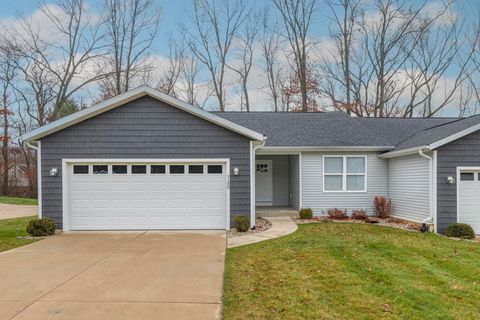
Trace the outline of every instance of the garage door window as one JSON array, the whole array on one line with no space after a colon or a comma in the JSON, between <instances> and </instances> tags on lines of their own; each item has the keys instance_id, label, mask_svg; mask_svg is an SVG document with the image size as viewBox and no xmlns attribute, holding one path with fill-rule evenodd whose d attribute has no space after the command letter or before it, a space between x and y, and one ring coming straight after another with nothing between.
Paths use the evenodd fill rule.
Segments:
<instances>
[{"instance_id":1,"label":"garage door window","mask_svg":"<svg viewBox=\"0 0 480 320\"><path fill-rule=\"evenodd\" d=\"M166 170L165 165L151 165L151 174L165 174Z\"/></svg>"},{"instance_id":2,"label":"garage door window","mask_svg":"<svg viewBox=\"0 0 480 320\"><path fill-rule=\"evenodd\" d=\"M463 172L462 174L461 172L460 180L463 181L472 181L476 180L474 178L475 176L473 172Z\"/></svg>"},{"instance_id":3,"label":"garage door window","mask_svg":"<svg viewBox=\"0 0 480 320\"><path fill-rule=\"evenodd\" d=\"M93 165L93 174L108 174L108 165Z\"/></svg>"},{"instance_id":4,"label":"garage door window","mask_svg":"<svg viewBox=\"0 0 480 320\"><path fill-rule=\"evenodd\" d=\"M208 174L222 174L222 165L208 165Z\"/></svg>"},{"instance_id":5,"label":"garage door window","mask_svg":"<svg viewBox=\"0 0 480 320\"><path fill-rule=\"evenodd\" d=\"M204 170L203 165L189 165L189 174L203 174L203 168Z\"/></svg>"},{"instance_id":6,"label":"garage door window","mask_svg":"<svg viewBox=\"0 0 480 320\"><path fill-rule=\"evenodd\" d=\"M132 174L146 174L146 165L132 165Z\"/></svg>"},{"instance_id":7,"label":"garage door window","mask_svg":"<svg viewBox=\"0 0 480 320\"><path fill-rule=\"evenodd\" d=\"M112 168L112 173L115 174L127 174L127 166L125 165L113 165Z\"/></svg>"},{"instance_id":8,"label":"garage door window","mask_svg":"<svg viewBox=\"0 0 480 320\"><path fill-rule=\"evenodd\" d=\"M88 174L89 172L89 166L87 165L77 165L73 166L73 173L76 174Z\"/></svg>"},{"instance_id":9,"label":"garage door window","mask_svg":"<svg viewBox=\"0 0 480 320\"><path fill-rule=\"evenodd\" d=\"M185 172L185 166L183 165L170 165L170 174L184 174Z\"/></svg>"}]
</instances>

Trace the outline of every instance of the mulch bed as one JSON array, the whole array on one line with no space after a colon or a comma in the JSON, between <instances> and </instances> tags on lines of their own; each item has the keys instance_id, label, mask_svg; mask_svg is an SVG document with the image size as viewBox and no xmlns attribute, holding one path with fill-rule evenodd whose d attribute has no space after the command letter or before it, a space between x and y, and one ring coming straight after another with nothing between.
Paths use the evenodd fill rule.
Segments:
<instances>
[{"instance_id":1,"label":"mulch bed","mask_svg":"<svg viewBox=\"0 0 480 320\"><path fill-rule=\"evenodd\" d=\"M246 232L238 232L235 228L231 228L228 233L228 237L234 237L263 232L271 228L272 225L270 221L261 217L257 217L259 218L256 218L256 225L255 229L251 229Z\"/></svg>"},{"instance_id":2,"label":"mulch bed","mask_svg":"<svg viewBox=\"0 0 480 320\"><path fill-rule=\"evenodd\" d=\"M368 221L359 220L355 220L350 218L342 220L335 220L328 217L323 216L321 217L315 217L311 219L304 219L294 218L294 220L297 224L301 224L314 222L331 221L341 223L363 223L374 224L383 226L387 226L400 229L412 231L419 231L421 224L393 217L384 219L379 218L375 217L368 217Z\"/></svg>"}]
</instances>

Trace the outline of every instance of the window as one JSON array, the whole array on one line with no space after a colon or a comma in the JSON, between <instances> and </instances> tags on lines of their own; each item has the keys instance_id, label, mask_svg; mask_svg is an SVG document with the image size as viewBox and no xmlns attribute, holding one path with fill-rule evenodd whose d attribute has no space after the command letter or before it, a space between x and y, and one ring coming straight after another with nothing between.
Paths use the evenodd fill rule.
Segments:
<instances>
[{"instance_id":1,"label":"window","mask_svg":"<svg viewBox=\"0 0 480 320\"><path fill-rule=\"evenodd\" d=\"M189 174L203 174L203 165L189 165Z\"/></svg>"},{"instance_id":2,"label":"window","mask_svg":"<svg viewBox=\"0 0 480 320\"><path fill-rule=\"evenodd\" d=\"M324 156L324 191L329 192L362 192L366 191L366 156Z\"/></svg>"},{"instance_id":3,"label":"window","mask_svg":"<svg viewBox=\"0 0 480 320\"><path fill-rule=\"evenodd\" d=\"M170 174L184 174L185 172L185 166L183 165L170 165Z\"/></svg>"},{"instance_id":4,"label":"window","mask_svg":"<svg viewBox=\"0 0 480 320\"><path fill-rule=\"evenodd\" d=\"M256 172L259 173L268 173L269 169L268 168L268 164L257 164L256 167Z\"/></svg>"},{"instance_id":5,"label":"window","mask_svg":"<svg viewBox=\"0 0 480 320\"><path fill-rule=\"evenodd\" d=\"M115 174L127 174L127 165L112 165L112 173Z\"/></svg>"},{"instance_id":6,"label":"window","mask_svg":"<svg viewBox=\"0 0 480 320\"><path fill-rule=\"evenodd\" d=\"M87 165L74 165L73 168L73 173L76 174L88 174L89 172L89 166Z\"/></svg>"},{"instance_id":7,"label":"window","mask_svg":"<svg viewBox=\"0 0 480 320\"><path fill-rule=\"evenodd\" d=\"M221 166L223 165L208 165L208 174L222 174L223 167Z\"/></svg>"},{"instance_id":8,"label":"window","mask_svg":"<svg viewBox=\"0 0 480 320\"><path fill-rule=\"evenodd\" d=\"M146 165L133 165L131 166L132 172L132 174L146 174Z\"/></svg>"},{"instance_id":9,"label":"window","mask_svg":"<svg viewBox=\"0 0 480 320\"><path fill-rule=\"evenodd\" d=\"M108 165L93 165L93 174L108 174Z\"/></svg>"},{"instance_id":10,"label":"window","mask_svg":"<svg viewBox=\"0 0 480 320\"><path fill-rule=\"evenodd\" d=\"M151 165L151 174L165 174L166 170L165 165Z\"/></svg>"},{"instance_id":11,"label":"window","mask_svg":"<svg viewBox=\"0 0 480 320\"><path fill-rule=\"evenodd\" d=\"M474 181L474 173L472 172L464 172L460 174L460 180L463 181Z\"/></svg>"}]
</instances>

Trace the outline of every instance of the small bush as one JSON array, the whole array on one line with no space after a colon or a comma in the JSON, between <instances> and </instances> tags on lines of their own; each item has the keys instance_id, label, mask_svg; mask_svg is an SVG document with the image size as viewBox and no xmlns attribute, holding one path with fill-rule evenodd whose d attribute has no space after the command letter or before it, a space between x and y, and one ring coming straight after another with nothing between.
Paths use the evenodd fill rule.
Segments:
<instances>
[{"instance_id":1,"label":"small bush","mask_svg":"<svg viewBox=\"0 0 480 320\"><path fill-rule=\"evenodd\" d=\"M473 229L470 225L462 223L453 223L448 226L445 233L446 236L451 237L467 239L471 239L475 238L475 233Z\"/></svg>"},{"instance_id":2,"label":"small bush","mask_svg":"<svg viewBox=\"0 0 480 320\"><path fill-rule=\"evenodd\" d=\"M332 208L327 210L327 215L328 215L330 219L339 220L343 220L348 219L347 210L341 210L336 208Z\"/></svg>"},{"instance_id":3,"label":"small bush","mask_svg":"<svg viewBox=\"0 0 480 320\"><path fill-rule=\"evenodd\" d=\"M234 219L234 225L235 229L239 232L247 232L250 228L250 219L248 216L242 215L240 216L235 216Z\"/></svg>"},{"instance_id":4,"label":"small bush","mask_svg":"<svg viewBox=\"0 0 480 320\"><path fill-rule=\"evenodd\" d=\"M300 219L312 219L313 217L313 212L311 208L301 208L299 211L299 215Z\"/></svg>"},{"instance_id":5,"label":"small bush","mask_svg":"<svg viewBox=\"0 0 480 320\"><path fill-rule=\"evenodd\" d=\"M357 220L361 220L365 221L368 217L368 215L366 211L362 209L358 210L353 210L352 213L352 219Z\"/></svg>"},{"instance_id":6,"label":"small bush","mask_svg":"<svg viewBox=\"0 0 480 320\"><path fill-rule=\"evenodd\" d=\"M26 230L29 235L36 237L39 237L51 235L55 234L56 226L52 219L47 218L43 218L41 219L37 219L31 220L27 226Z\"/></svg>"},{"instance_id":7,"label":"small bush","mask_svg":"<svg viewBox=\"0 0 480 320\"><path fill-rule=\"evenodd\" d=\"M375 215L376 217L384 219L389 217L391 212L391 200L387 198L380 196L378 196L374 198L374 209Z\"/></svg>"}]
</instances>

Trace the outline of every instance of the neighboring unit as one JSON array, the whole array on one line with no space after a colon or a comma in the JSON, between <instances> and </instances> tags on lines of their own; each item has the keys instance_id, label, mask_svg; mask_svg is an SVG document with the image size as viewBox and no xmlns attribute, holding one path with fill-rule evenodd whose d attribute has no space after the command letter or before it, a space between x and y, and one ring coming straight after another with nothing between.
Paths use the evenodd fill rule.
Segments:
<instances>
[{"instance_id":1,"label":"neighboring unit","mask_svg":"<svg viewBox=\"0 0 480 320\"><path fill-rule=\"evenodd\" d=\"M187 229L228 229L235 215L250 215L252 227L255 223L256 207L312 208L316 216L331 208L372 210L373 197L380 196L392 198L393 215L413 221L433 224L436 231L443 232L449 224L457 221L471 224L480 234L480 154L480 116L465 118L356 118L339 112L313 113L233 112L220 113L201 110L148 87L143 86L29 132L22 138L39 152L39 215L52 218L64 230Z\"/></svg>"}]
</instances>

